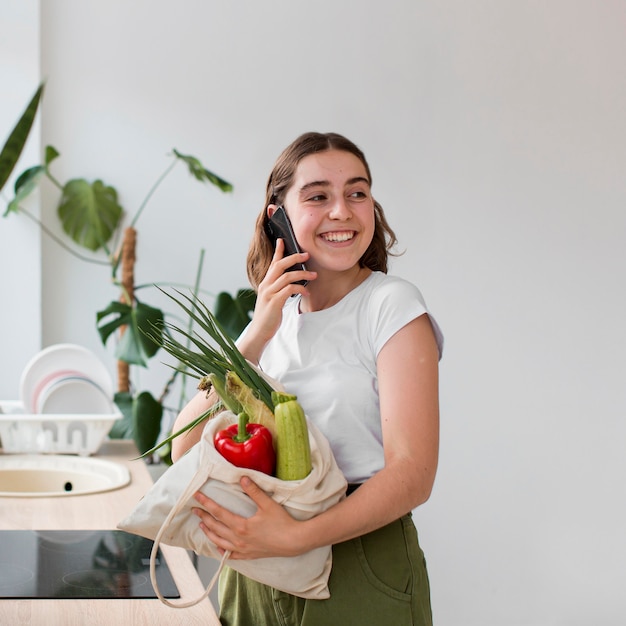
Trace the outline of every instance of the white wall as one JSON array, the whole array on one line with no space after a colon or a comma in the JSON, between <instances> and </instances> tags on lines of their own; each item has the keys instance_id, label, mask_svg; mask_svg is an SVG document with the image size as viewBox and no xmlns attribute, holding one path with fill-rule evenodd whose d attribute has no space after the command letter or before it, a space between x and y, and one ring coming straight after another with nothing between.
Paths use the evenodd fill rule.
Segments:
<instances>
[{"instance_id":1,"label":"white wall","mask_svg":"<svg viewBox=\"0 0 626 626\"><path fill-rule=\"evenodd\" d=\"M41 347L41 276L40 231L36 224L26 218L21 219L11 215L0 219L0 400L16 400L21 372L29 359ZM0 4L0 133L0 146L2 146L36 89L40 79L39 1L35 0ZM13 185L18 173L39 162L39 146L40 126L38 117L31 132L31 137L22 154L22 160L0 195L0 216L5 213L6 205L13 197ZM28 200L26 208L34 216L39 216L39 194L35 194Z\"/></svg>"},{"instance_id":2,"label":"white wall","mask_svg":"<svg viewBox=\"0 0 626 626\"><path fill-rule=\"evenodd\" d=\"M625 427L626 194L625 43L626 4L616 1L489 2L395 0L383 3L319 0L315 4L282 0L251 3L120 1L82 3L58 0L41 4L42 73L48 80L41 133L63 153L55 169L58 177L101 177L119 189L124 205L132 212L167 163L164 155L173 147L194 154L236 185L232 197L196 185L181 168L165 184L140 222L139 281L192 281L200 247L208 248L203 287L213 292L245 285L244 256L269 169L280 150L298 134L309 129L340 131L365 149L374 173L374 190L407 251L392 270L418 283L445 331L447 343L442 368L442 461L433 498L415 514L430 569L436 626L615 626L623 624L626 608L622 591L626 580ZM94 313L116 295L103 271L83 266L45 239L43 246L43 344L74 340L112 357L98 345ZM44 211L52 212L50 189L44 195Z\"/></svg>"}]
</instances>

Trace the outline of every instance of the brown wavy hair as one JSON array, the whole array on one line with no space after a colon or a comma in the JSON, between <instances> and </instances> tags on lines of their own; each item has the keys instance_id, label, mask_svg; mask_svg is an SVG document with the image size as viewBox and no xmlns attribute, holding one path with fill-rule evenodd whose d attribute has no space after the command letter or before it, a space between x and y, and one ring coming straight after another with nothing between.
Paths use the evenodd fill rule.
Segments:
<instances>
[{"instance_id":1,"label":"brown wavy hair","mask_svg":"<svg viewBox=\"0 0 626 626\"><path fill-rule=\"evenodd\" d=\"M364 154L354 143L337 133L327 133L309 132L300 136L283 151L277 160L267 182L265 204L257 219L254 233L247 256L247 273L252 286L256 289L265 276L274 253L273 247L266 233L267 215L267 207L271 204L283 205L287 193L292 184L298 164L305 156L331 150L338 150L348 152L356 156L364 165L370 185L372 181L370 169ZM387 273L388 267L388 256L394 254L390 252L397 242L397 237L387 222L382 206L374 200L375 226L372 240L368 248L359 261L360 266Z\"/></svg>"}]
</instances>

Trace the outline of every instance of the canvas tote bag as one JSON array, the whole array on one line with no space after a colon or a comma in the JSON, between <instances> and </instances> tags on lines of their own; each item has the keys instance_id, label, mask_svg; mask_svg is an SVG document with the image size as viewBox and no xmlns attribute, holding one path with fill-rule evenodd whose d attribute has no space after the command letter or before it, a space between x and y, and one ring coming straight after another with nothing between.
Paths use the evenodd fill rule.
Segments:
<instances>
[{"instance_id":1,"label":"canvas tote bag","mask_svg":"<svg viewBox=\"0 0 626 626\"><path fill-rule=\"evenodd\" d=\"M234 513L247 517L254 515L257 506L243 491L239 483L241 476L248 476L297 520L306 520L324 511L344 498L347 486L346 479L336 463L327 439L315 426L307 420L311 449L312 471L306 478L296 481L284 481L260 472L236 467L224 459L215 448L213 442L215 433L238 421L235 414L225 410L206 424L200 441L162 475L127 517L118 524L119 529L154 540L150 565L152 584L160 600L169 606L183 608L196 604L207 597L225 564L252 579L285 592L305 598L322 599L329 597L328 580L332 564L331 546L324 546L295 557L276 557L245 560L230 560L228 551L222 556L214 545L199 528L199 519L190 510L201 506L192 496L199 491ZM174 603L164 598L158 588L155 573L155 558L160 542L169 545L178 546L221 561L218 571L201 597L184 603Z\"/></svg>"}]
</instances>

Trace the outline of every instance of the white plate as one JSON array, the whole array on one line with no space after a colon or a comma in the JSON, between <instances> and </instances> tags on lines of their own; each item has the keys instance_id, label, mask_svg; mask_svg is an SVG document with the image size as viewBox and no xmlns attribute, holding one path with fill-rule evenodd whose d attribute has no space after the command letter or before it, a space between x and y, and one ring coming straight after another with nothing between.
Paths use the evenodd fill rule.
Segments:
<instances>
[{"instance_id":1,"label":"white plate","mask_svg":"<svg viewBox=\"0 0 626 626\"><path fill-rule=\"evenodd\" d=\"M75 370L63 369L65 370L58 370L46 375L38 381L31 394L30 406L26 407L26 412L38 413L38 408L42 394L45 393L48 388L53 385L59 380L70 377L85 377L82 373Z\"/></svg>"},{"instance_id":2,"label":"white plate","mask_svg":"<svg viewBox=\"0 0 626 626\"><path fill-rule=\"evenodd\" d=\"M104 365L94 353L84 347L73 344L57 344L44 349L32 358L23 370L20 382L20 399L26 411L34 411L35 392L41 387L41 381L62 372L70 371L78 373L94 382L104 393L109 398L113 398L113 384L110 374Z\"/></svg>"},{"instance_id":3,"label":"white plate","mask_svg":"<svg viewBox=\"0 0 626 626\"><path fill-rule=\"evenodd\" d=\"M65 376L52 380L42 391L36 401L36 413L61 415L68 414L111 414L114 409L113 404L101 388L88 378L77 376Z\"/></svg>"}]
</instances>

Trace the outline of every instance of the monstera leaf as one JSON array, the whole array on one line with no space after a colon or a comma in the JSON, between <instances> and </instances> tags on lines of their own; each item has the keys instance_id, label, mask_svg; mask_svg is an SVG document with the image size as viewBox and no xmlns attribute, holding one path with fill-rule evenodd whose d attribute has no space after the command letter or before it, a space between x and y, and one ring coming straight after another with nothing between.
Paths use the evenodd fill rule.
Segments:
<instances>
[{"instance_id":1,"label":"monstera leaf","mask_svg":"<svg viewBox=\"0 0 626 626\"><path fill-rule=\"evenodd\" d=\"M214 316L231 338L237 339L241 333L251 320L251 313L254 309L256 298L256 293L251 289L242 289L237 292L235 299L227 292L220 292L216 298Z\"/></svg>"},{"instance_id":2,"label":"monstera leaf","mask_svg":"<svg viewBox=\"0 0 626 626\"><path fill-rule=\"evenodd\" d=\"M155 329L163 326L163 312L159 309L152 307L137 300L133 306L117 301L111 302L107 308L97 313L98 332L104 345L111 334L122 327L126 327L117 346L115 354L116 358L129 363L146 367L148 360L160 349L160 344L152 339L155 333ZM111 316L115 316L110 322L103 321Z\"/></svg>"},{"instance_id":3,"label":"monstera leaf","mask_svg":"<svg viewBox=\"0 0 626 626\"><path fill-rule=\"evenodd\" d=\"M117 392L114 396L114 401L123 417L115 421L108 435L111 439L129 439L133 437L132 418L133 397L130 392L125 391L123 392Z\"/></svg>"},{"instance_id":4,"label":"monstera leaf","mask_svg":"<svg viewBox=\"0 0 626 626\"><path fill-rule=\"evenodd\" d=\"M107 186L100 180L90 183L83 179L74 179L65 184L58 208L58 214L65 232L78 244L90 250L95 251L105 246L112 236L122 216L123 210L117 200L117 192L113 187Z\"/></svg>"},{"instance_id":5,"label":"monstera leaf","mask_svg":"<svg viewBox=\"0 0 626 626\"><path fill-rule=\"evenodd\" d=\"M161 423L164 409L161 403L145 390L134 397L128 392L119 392L115 394L114 400L123 417L115 422L109 433L110 439L133 439L141 455L154 447L161 429ZM166 462L168 458L162 457Z\"/></svg>"}]
</instances>

